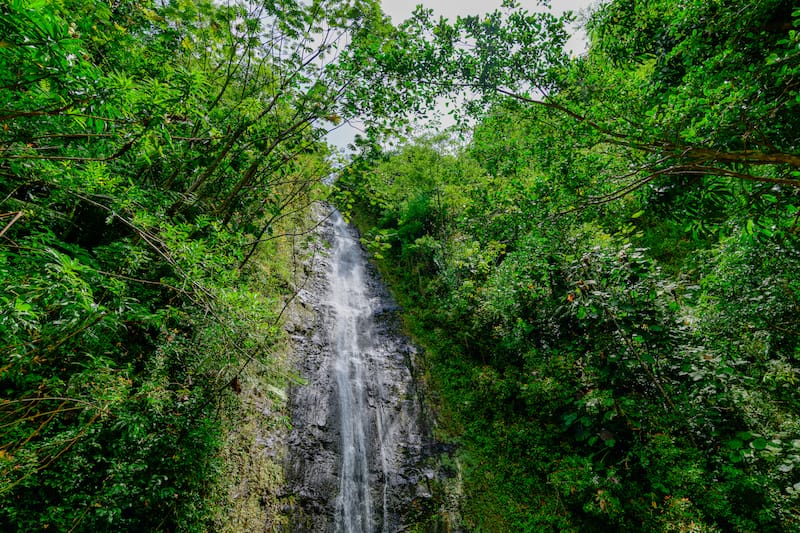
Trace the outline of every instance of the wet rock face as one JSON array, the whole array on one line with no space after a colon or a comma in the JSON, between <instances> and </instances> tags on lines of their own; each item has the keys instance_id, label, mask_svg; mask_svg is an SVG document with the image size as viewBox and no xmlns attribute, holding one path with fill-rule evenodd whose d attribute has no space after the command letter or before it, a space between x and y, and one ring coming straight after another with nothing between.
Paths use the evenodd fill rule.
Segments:
<instances>
[{"instance_id":1,"label":"wet rock face","mask_svg":"<svg viewBox=\"0 0 800 533\"><path fill-rule=\"evenodd\" d=\"M419 517L410 514L432 507L430 481L439 475L430 458L434 449L412 374L417 350L399 332L396 306L366 258L355 233L336 213L319 227L323 243L308 266L305 287L297 296L300 304L287 323L296 354L296 370L308 383L294 386L290 392L292 428L288 444L286 505L291 531L335 532L398 532Z\"/></svg>"}]
</instances>

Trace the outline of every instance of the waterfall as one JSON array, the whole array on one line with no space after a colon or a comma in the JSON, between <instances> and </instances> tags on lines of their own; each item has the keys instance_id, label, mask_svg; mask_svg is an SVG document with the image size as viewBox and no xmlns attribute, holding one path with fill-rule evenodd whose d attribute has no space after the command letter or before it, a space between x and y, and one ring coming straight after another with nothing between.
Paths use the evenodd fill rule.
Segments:
<instances>
[{"instance_id":1,"label":"waterfall","mask_svg":"<svg viewBox=\"0 0 800 533\"><path fill-rule=\"evenodd\" d=\"M323 225L323 237L331 247L319 249L305 290L298 295L303 308L290 328L298 362L297 370L308 382L291 390L292 425L287 462L289 530L297 532L354 533L391 533L405 529L411 521L422 518L420 509L433 509L431 483L438 475L429 452L434 446L426 425L413 376L416 349L398 330L397 307L367 260L356 233L335 211Z\"/></svg>"},{"instance_id":2,"label":"waterfall","mask_svg":"<svg viewBox=\"0 0 800 533\"><path fill-rule=\"evenodd\" d=\"M373 519L369 467L370 445L381 446L380 436L373 442L368 442L366 425L373 416L367 401L369 383L365 372L374 351L372 306L366 290L363 262L360 248L340 216L334 218L334 246L332 257L330 300L333 322L334 371L339 411L341 466L339 476L339 493L336 506L336 531L346 533L373 532Z\"/></svg>"}]
</instances>

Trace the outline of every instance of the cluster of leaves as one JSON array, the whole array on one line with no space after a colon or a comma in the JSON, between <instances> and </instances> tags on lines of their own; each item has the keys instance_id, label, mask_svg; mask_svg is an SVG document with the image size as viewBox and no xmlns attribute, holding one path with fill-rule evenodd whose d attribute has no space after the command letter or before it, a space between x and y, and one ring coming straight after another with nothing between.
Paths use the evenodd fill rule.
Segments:
<instances>
[{"instance_id":1,"label":"cluster of leaves","mask_svg":"<svg viewBox=\"0 0 800 533\"><path fill-rule=\"evenodd\" d=\"M438 53L475 54L493 62L495 81L451 68L444 75L492 96L467 146L427 138L392 152L364 151L361 162L339 178L340 205L350 208L403 301L411 330L430 351L429 371L453 435L461 443L467 526L488 531L787 531L800 525L800 400L796 385L800 364L798 217L800 210L797 149L798 16L792 2L690 2L614 0L600 6L587 22L593 41L586 57L532 64L533 73L503 60L517 50L511 41L495 48L511 52L495 56L482 50L480 29L505 21L511 39L524 19L505 14L441 24L417 35ZM386 57L385 69L401 78L423 72L426 65L405 58L395 71ZM555 81L533 99L526 75ZM456 35L469 37L471 45L458 52Z\"/></svg>"},{"instance_id":2,"label":"cluster of leaves","mask_svg":"<svg viewBox=\"0 0 800 533\"><path fill-rule=\"evenodd\" d=\"M269 2L46 0L11 0L0 5L0 286L0 529L7 531L213 530L214 481L219 477L220 406L230 399L243 366L262 357L277 337L278 302L288 286L259 287L247 273L254 256L264 262L282 223L321 197L321 179L330 172L322 136L337 124L345 78L334 65L349 35L383 18L374 1Z\"/></svg>"}]
</instances>

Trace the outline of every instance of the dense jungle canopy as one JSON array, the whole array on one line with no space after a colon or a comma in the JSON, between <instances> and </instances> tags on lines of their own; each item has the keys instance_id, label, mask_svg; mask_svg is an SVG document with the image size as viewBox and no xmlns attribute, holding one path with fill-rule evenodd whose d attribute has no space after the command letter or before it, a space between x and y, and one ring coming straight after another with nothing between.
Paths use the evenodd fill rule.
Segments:
<instances>
[{"instance_id":1,"label":"dense jungle canopy","mask_svg":"<svg viewBox=\"0 0 800 533\"><path fill-rule=\"evenodd\" d=\"M395 27L374 1L7 0L0 5L0 464L0 531L204 531L228 529L226 426L236 418L241 378L249 368L279 387L293 378L279 367L282 310L294 293L292 240L310 229L309 205L329 200L352 219L403 307L407 330L425 349L424 375L438 419L437 438L453 445L449 460L461 483L459 528L471 531L620 531L775 532L800 530L800 9L790 0L604 0L586 15L589 51L575 58L563 51L571 16L529 11L512 1L489 15L444 20L422 7ZM326 133L355 118L368 124L346 160L337 160L325 142ZM445 100L461 127L421 136L409 124ZM437 522L435 509L420 513L418 532Z\"/></svg>"}]
</instances>

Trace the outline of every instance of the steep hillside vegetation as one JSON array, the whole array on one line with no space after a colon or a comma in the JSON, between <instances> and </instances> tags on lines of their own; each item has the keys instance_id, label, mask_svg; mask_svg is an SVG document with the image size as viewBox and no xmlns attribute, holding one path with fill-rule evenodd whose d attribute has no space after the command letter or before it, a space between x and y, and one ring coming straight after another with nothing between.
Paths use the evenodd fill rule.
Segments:
<instances>
[{"instance_id":1,"label":"steep hillside vegetation","mask_svg":"<svg viewBox=\"0 0 800 533\"><path fill-rule=\"evenodd\" d=\"M281 309L291 295L292 254L278 247L283 235L303 233L302 213L321 195L321 181L330 171L322 136L337 123L346 78L333 67L329 53L383 18L375 2L268 2L44 0L13 0L0 4L0 438L0 531L210 531L228 514L228 465L220 458L227 431L222 420L241 421L239 394L250 371L278 385L286 379L274 361Z\"/></svg>"},{"instance_id":2,"label":"steep hillside vegetation","mask_svg":"<svg viewBox=\"0 0 800 533\"><path fill-rule=\"evenodd\" d=\"M598 8L587 22L592 46L586 57L528 61L523 43L544 43L548 20L507 10L488 17L435 23L422 12L404 29L410 40L382 57L381 74L368 81L376 93L403 80L426 80L426 89L441 94L465 85L481 98L473 106L479 120L467 143L429 137L390 151L365 145L360 161L339 180L340 205L349 208L404 304L409 327L429 351L429 376L438 389L449 436L459 445L467 494L464 506L469 528L484 531L792 531L800 527L800 398L797 386L800 368L800 233L800 159L798 155L800 48L797 11L789 1L613 1Z\"/></svg>"}]
</instances>

